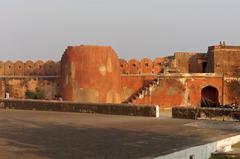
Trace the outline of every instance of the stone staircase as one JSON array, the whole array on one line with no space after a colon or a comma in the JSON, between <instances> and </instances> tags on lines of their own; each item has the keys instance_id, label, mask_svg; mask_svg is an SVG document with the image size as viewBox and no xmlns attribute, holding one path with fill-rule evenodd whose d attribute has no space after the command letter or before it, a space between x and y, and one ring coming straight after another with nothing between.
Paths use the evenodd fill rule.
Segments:
<instances>
[{"instance_id":1,"label":"stone staircase","mask_svg":"<svg viewBox=\"0 0 240 159\"><path fill-rule=\"evenodd\" d=\"M160 78L159 77L155 79L149 82L149 83L145 85L137 91L130 96L129 98L122 102L123 103L131 104L138 99L142 99L146 96L150 96L155 89L159 86L160 82Z\"/></svg>"}]
</instances>

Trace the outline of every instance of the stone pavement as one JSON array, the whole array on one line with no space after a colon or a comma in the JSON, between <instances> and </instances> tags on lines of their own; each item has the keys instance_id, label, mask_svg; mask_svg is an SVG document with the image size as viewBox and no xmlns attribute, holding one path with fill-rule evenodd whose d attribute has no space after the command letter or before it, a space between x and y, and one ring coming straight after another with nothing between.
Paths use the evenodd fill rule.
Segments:
<instances>
[{"instance_id":1,"label":"stone pavement","mask_svg":"<svg viewBox=\"0 0 240 159\"><path fill-rule=\"evenodd\" d=\"M167 117L156 118L142 117L120 116L92 114L70 113L50 112L11 110L0 109L0 158L3 159L13 158L18 159L56 159L103 158L152 158L174 152L180 150L214 141L240 133L239 123L231 122L203 121L198 121L174 119Z\"/></svg>"}]
</instances>

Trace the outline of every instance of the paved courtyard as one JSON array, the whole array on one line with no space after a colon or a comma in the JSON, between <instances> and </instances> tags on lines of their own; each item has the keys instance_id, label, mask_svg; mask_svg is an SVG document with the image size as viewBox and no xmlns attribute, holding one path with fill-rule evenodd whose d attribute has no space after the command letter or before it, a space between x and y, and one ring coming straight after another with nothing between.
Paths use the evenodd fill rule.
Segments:
<instances>
[{"instance_id":1,"label":"paved courtyard","mask_svg":"<svg viewBox=\"0 0 240 159\"><path fill-rule=\"evenodd\" d=\"M16 110L8 110L0 109L0 158L3 159L11 158L18 159L67 159L90 158L152 158L197 145L203 144L240 133L240 124L235 122L196 121L172 119L168 117L155 118L105 115L93 114L67 113L53 112L28 111Z\"/></svg>"}]
</instances>

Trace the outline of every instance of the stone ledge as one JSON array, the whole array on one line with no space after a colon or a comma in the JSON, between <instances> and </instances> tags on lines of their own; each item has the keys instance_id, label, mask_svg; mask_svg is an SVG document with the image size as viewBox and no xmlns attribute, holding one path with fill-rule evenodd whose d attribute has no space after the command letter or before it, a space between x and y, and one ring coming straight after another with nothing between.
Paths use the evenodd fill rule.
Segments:
<instances>
[{"instance_id":1,"label":"stone ledge","mask_svg":"<svg viewBox=\"0 0 240 159\"><path fill-rule=\"evenodd\" d=\"M48 111L70 112L91 113L107 114L116 115L122 115L137 116L158 117L159 117L159 111L157 106L149 105L140 105L118 104L110 104L88 103L83 103L67 101L54 101L32 100L27 100L7 99L0 99L0 102L3 102L4 106L4 108L15 109L31 110Z\"/></svg>"},{"instance_id":2,"label":"stone ledge","mask_svg":"<svg viewBox=\"0 0 240 159\"><path fill-rule=\"evenodd\" d=\"M173 118L192 119L196 120L199 119L215 120L228 121L239 121L240 119L240 109L222 108L210 108L192 107L173 107L172 110L172 116Z\"/></svg>"}]
</instances>

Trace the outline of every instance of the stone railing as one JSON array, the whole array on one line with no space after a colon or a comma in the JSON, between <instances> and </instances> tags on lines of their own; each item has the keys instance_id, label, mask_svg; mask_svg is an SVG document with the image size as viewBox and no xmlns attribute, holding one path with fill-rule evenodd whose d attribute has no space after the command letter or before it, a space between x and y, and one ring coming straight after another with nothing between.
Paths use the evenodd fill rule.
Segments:
<instances>
[{"instance_id":1,"label":"stone railing","mask_svg":"<svg viewBox=\"0 0 240 159\"><path fill-rule=\"evenodd\" d=\"M240 119L240 109L222 108L210 108L192 107L173 107L172 110L172 116L173 118L192 119L206 119L215 120L232 121L239 121Z\"/></svg>"},{"instance_id":2,"label":"stone railing","mask_svg":"<svg viewBox=\"0 0 240 159\"><path fill-rule=\"evenodd\" d=\"M107 104L87 103L83 103L64 101L54 101L32 100L26 100L6 99L0 99L0 102L3 103L3 108L16 109L30 110L49 111L70 112L91 113L107 114L118 115L142 116L153 117L159 117L159 108L160 107L151 105L147 106L140 105L118 104Z\"/></svg>"}]
</instances>

